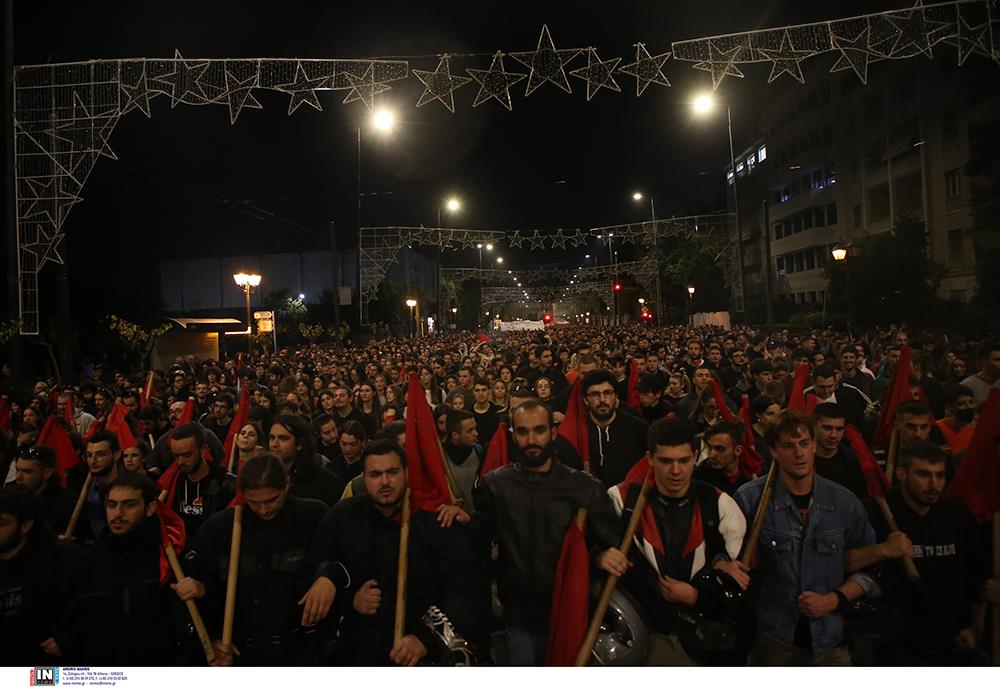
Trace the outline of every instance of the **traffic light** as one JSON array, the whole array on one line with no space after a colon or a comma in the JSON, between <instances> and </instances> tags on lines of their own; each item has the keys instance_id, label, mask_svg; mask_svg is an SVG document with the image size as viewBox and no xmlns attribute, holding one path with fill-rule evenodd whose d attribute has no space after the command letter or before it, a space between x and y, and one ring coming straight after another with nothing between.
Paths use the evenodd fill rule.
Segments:
<instances>
[{"instance_id":1,"label":"traffic light","mask_svg":"<svg viewBox=\"0 0 1000 687\"><path fill-rule=\"evenodd\" d=\"M616 281L613 285L613 289L616 293L621 291L622 287L621 283L617 282Z\"/></svg>"},{"instance_id":2,"label":"traffic light","mask_svg":"<svg viewBox=\"0 0 1000 687\"><path fill-rule=\"evenodd\" d=\"M543 316L543 320L545 324L547 324L551 323L552 319L552 315L549 313L545 313Z\"/></svg>"}]
</instances>

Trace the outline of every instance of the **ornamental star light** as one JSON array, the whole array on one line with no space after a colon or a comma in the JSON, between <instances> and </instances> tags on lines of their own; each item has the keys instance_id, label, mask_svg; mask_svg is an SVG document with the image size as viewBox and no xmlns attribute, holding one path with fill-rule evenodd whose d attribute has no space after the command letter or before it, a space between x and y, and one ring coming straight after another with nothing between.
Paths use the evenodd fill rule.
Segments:
<instances>
[{"instance_id":1,"label":"ornamental star light","mask_svg":"<svg viewBox=\"0 0 1000 687\"><path fill-rule=\"evenodd\" d=\"M673 53L669 52L651 56L647 49L645 43L636 43L636 61L621 67L617 71L636 77L636 97L641 96L647 87L652 83L668 87L672 86L662 71L662 67Z\"/></svg>"},{"instance_id":2,"label":"ornamental star light","mask_svg":"<svg viewBox=\"0 0 1000 687\"><path fill-rule=\"evenodd\" d=\"M622 58L613 58L603 62L598 58L596 48L590 47L587 50L587 66L572 70L570 74L586 81L587 85L587 92L586 99L588 103L596 93L603 87L620 93L620 88L613 77L613 71Z\"/></svg>"},{"instance_id":3,"label":"ornamental star light","mask_svg":"<svg viewBox=\"0 0 1000 687\"><path fill-rule=\"evenodd\" d=\"M315 92L323 83L327 81L327 77L308 78L301 61L297 61L295 79L288 83L275 85L275 89L291 94L288 111L289 116L295 112L301 104L305 103L322 112L322 107Z\"/></svg>"},{"instance_id":4,"label":"ornamental star light","mask_svg":"<svg viewBox=\"0 0 1000 687\"><path fill-rule=\"evenodd\" d=\"M525 96L530 96L532 92L548 80L567 93L572 93L564 67L569 62L580 53L583 49L556 49L548 29L547 25L543 25L535 51L509 53L509 55L531 69Z\"/></svg>"},{"instance_id":5,"label":"ornamental star light","mask_svg":"<svg viewBox=\"0 0 1000 687\"><path fill-rule=\"evenodd\" d=\"M190 93L197 98L207 103L209 99L205 93L199 80L209 66L209 61L191 62L184 59L178 49L175 49L174 62L174 69L172 73L153 79L170 86L171 105L172 109Z\"/></svg>"},{"instance_id":6,"label":"ornamental star light","mask_svg":"<svg viewBox=\"0 0 1000 687\"><path fill-rule=\"evenodd\" d=\"M722 80L727 76L743 78L745 74L734 64L742 46L738 45L727 51L720 50L713 40L708 40L709 57L707 61L693 65L694 69L712 72L713 90L717 89Z\"/></svg>"},{"instance_id":7,"label":"ornamental star light","mask_svg":"<svg viewBox=\"0 0 1000 687\"><path fill-rule=\"evenodd\" d=\"M562 229L558 229L556 233L550 237L552 248L559 248L566 249L566 242L571 238L565 235Z\"/></svg>"},{"instance_id":8,"label":"ornamental star light","mask_svg":"<svg viewBox=\"0 0 1000 687\"><path fill-rule=\"evenodd\" d=\"M536 229L531 237L527 239L531 245L530 244L529 250L544 249L544 238L541 234L539 230Z\"/></svg>"},{"instance_id":9,"label":"ornamental star light","mask_svg":"<svg viewBox=\"0 0 1000 687\"><path fill-rule=\"evenodd\" d=\"M373 109L375 95L391 89L389 85L376 80L374 62L370 62L366 70L360 77L350 72L344 74L351 86L351 90L342 102L347 104L360 99L369 110Z\"/></svg>"},{"instance_id":10,"label":"ornamental star light","mask_svg":"<svg viewBox=\"0 0 1000 687\"><path fill-rule=\"evenodd\" d=\"M147 118L151 118L149 102L149 93L145 69L144 66L141 73L135 84L131 85L120 83L120 89L125 95L126 101L121 107L121 115L126 114L132 110L138 108Z\"/></svg>"},{"instance_id":11,"label":"ornamental star light","mask_svg":"<svg viewBox=\"0 0 1000 687\"><path fill-rule=\"evenodd\" d=\"M226 68L225 73L227 96L231 124L234 124L243 108L261 109L261 105L252 94L252 89L259 85L259 70L246 79L241 81Z\"/></svg>"},{"instance_id":12,"label":"ornamental star light","mask_svg":"<svg viewBox=\"0 0 1000 687\"><path fill-rule=\"evenodd\" d=\"M990 51L986 46L986 34L990 27L988 21L975 26L971 26L960 13L958 25L958 63L961 67L972 52L980 52L986 56L990 56Z\"/></svg>"},{"instance_id":13,"label":"ornamental star light","mask_svg":"<svg viewBox=\"0 0 1000 687\"><path fill-rule=\"evenodd\" d=\"M526 74L507 72L504 67L503 60L504 53L497 51L494 55L488 70L470 69L466 70L472 79L480 84L480 89L473 103L473 107L477 107L484 102L492 98L496 100L511 112L512 106L509 91L510 87L526 77Z\"/></svg>"},{"instance_id":14,"label":"ornamental star light","mask_svg":"<svg viewBox=\"0 0 1000 687\"><path fill-rule=\"evenodd\" d=\"M870 25L866 27L853 41L834 34L831 26L832 45L841 51L841 55L829 72L832 73L849 69L853 70L863 84L867 84L869 61L871 56L870 47Z\"/></svg>"},{"instance_id":15,"label":"ornamental star light","mask_svg":"<svg viewBox=\"0 0 1000 687\"><path fill-rule=\"evenodd\" d=\"M933 57L927 24L939 22L928 22L924 13L923 0L918 0L913 8L904 16L891 14L886 17L890 23L898 29L897 39L889 54L894 55L903 52L912 45L928 57Z\"/></svg>"},{"instance_id":16,"label":"ornamental star light","mask_svg":"<svg viewBox=\"0 0 1000 687\"><path fill-rule=\"evenodd\" d=\"M515 248L521 248L523 244L527 239L521 235L519 231L515 231L511 236L508 242L510 247Z\"/></svg>"},{"instance_id":17,"label":"ornamental star light","mask_svg":"<svg viewBox=\"0 0 1000 687\"><path fill-rule=\"evenodd\" d=\"M35 255L37 259L36 270L40 270L46 261L50 261L59 264L65 264L58 252L58 247L65 235L57 230L50 236L42 225L35 225L36 236L35 241L23 245L22 249Z\"/></svg>"},{"instance_id":18,"label":"ornamental star light","mask_svg":"<svg viewBox=\"0 0 1000 687\"><path fill-rule=\"evenodd\" d=\"M773 82L780 75L787 73L800 83L804 83L804 77L801 70L801 61L815 53L807 50L796 50L792 44L791 38L788 30L784 30L780 46L778 50L761 48L760 51L769 59L773 61L771 72L768 79L768 83Z\"/></svg>"},{"instance_id":19,"label":"ornamental star light","mask_svg":"<svg viewBox=\"0 0 1000 687\"><path fill-rule=\"evenodd\" d=\"M471 78L451 74L449 62L450 58L449 54L442 54L434 72L413 69L412 73L424 84L425 88L417 103L418 108L434 100L441 102L453 115L455 111L453 92L470 82Z\"/></svg>"}]
</instances>

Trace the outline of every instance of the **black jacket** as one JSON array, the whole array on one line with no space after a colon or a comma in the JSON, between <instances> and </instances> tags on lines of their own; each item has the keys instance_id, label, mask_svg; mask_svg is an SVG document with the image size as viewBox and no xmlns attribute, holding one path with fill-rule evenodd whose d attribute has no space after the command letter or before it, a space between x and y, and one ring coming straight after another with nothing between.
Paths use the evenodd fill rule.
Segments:
<instances>
[{"instance_id":1,"label":"black jacket","mask_svg":"<svg viewBox=\"0 0 1000 687\"><path fill-rule=\"evenodd\" d=\"M330 469L322 467L317 459L301 470L298 465L293 468L294 472L289 494L304 499L314 499L322 501L328 506L332 506L340 500L346 483Z\"/></svg>"},{"instance_id":2,"label":"black jacket","mask_svg":"<svg viewBox=\"0 0 1000 687\"><path fill-rule=\"evenodd\" d=\"M861 432L865 432L865 410L872 400L857 388L849 384L840 383L833 392L837 404L844 411L847 424L852 425ZM804 395L815 395L814 387L810 386L803 390Z\"/></svg>"},{"instance_id":3,"label":"black jacket","mask_svg":"<svg viewBox=\"0 0 1000 687\"><path fill-rule=\"evenodd\" d=\"M317 576L329 577L337 587L335 610L344 616L342 634L350 660L357 665L390 665L389 655L393 642L399 550L400 525L395 517L386 517L372 503L366 493L340 502L325 515L319 525L310 557L318 562ZM405 634L414 634L433 655L436 645L432 634L422 625L421 618L429 606L436 605L449 617L460 635L469 639L478 622L482 584L480 564L468 528L457 524L443 529L437 522L435 513L418 510L411 515L410 527ZM381 591L381 601L375 615L362 615L353 608L354 595L369 580L376 580Z\"/></svg>"},{"instance_id":4,"label":"black jacket","mask_svg":"<svg viewBox=\"0 0 1000 687\"><path fill-rule=\"evenodd\" d=\"M614 419L607 428L599 428L588 414L590 472L601 481L606 489L621 482L629 470L647 452L647 436L649 424L641 418L618 408Z\"/></svg>"},{"instance_id":5,"label":"black jacket","mask_svg":"<svg viewBox=\"0 0 1000 687\"><path fill-rule=\"evenodd\" d=\"M227 471L217 462L207 460L208 474L197 483L188 483L183 473L178 476L174 502L171 506L184 522L187 536L192 538L209 517L227 508L236 494L236 477Z\"/></svg>"},{"instance_id":6,"label":"black jacket","mask_svg":"<svg viewBox=\"0 0 1000 687\"><path fill-rule=\"evenodd\" d=\"M500 597L509 623L518 628L543 634L547 632L557 565L566 533L580 507L588 510L586 534L592 556L609 547L620 545L620 525L607 494L600 481L553 460L551 470L541 473L528 471L518 462L487 473L475 495L476 509L472 527L487 541L498 541L500 554L497 575Z\"/></svg>"},{"instance_id":7,"label":"black jacket","mask_svg":"<svg viewBox=\"0 0 1000 687\"><path fill-rule=\"evenodd\" d=\"M237 583L234 642L241 652L236 665L261 664L269 659L275 663L298 664L302 642L291 634L300 631L302 608L297 602L310 586L315 565L307 558L317 525L328 509L323 502L289 495L280 512L271 520L263 521L245 507L242 522L242 533ZM211 636L220 637L229 567L234 510L227 509L207 519L190 546L185 561L186 572L206 586L206 596L198 602ZM274 651L274 637L279 637L280 651Z\"/></svg>"},{"instance_id":8,"label":"black jacket","mask_svg":"<svg viewBox=\"0 0 1000 687\"><path fill-rule=\"evenodd\" d=\"M66 596L70 601L53 635L63 655L60 660L63 665L132 666L169 666L178 652L178 599L167 584L160 585L160 537L158 517L147 518L135 531L123 535L103 534L96 545L81 552L67 569L65 579L68 586Z\"/></svg>"}]
</instances>

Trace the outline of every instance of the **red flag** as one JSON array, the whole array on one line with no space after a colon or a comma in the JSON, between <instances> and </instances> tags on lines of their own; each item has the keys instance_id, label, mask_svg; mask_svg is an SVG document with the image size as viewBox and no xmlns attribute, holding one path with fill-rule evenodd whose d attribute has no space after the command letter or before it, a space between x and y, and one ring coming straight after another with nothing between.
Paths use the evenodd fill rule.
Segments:
<instances>
[{"instance_id":1,"label":"red flag","mask_svg":"<svg viewBox=\"0 0 1000 687\"><path fill-rule=\"evenodd\" d=\"M892 432L898 405L904 401L913 399L909 386L909 378L912 373L911 356L911 351L910 347L904 347L895 366L889 387L883 399L880 419L873 436L872 445L878 446L886 445Z\"/></svg>"},{"instance_id":2,"label":"red flag","mask_svg":"<svg viewBox=\"0 0 1000 687\"><path fill-rule=\"evenodd\" d=\"M508 427L506 422L502 422L494 434L487 448L482 469L480 475L484 475L493 470L509 464L508 441Z\"/></svg>"},{"instance_id":3,"label":"red flag","mask_svg":"<svg viewBox=\"0 0 1000 687\"><path fill-rule=\"evenodd\" d=\"M0 400L0 429L6 430L10 430L10 400L6 397L2 397Z\"/></svg>"},{"instance_id":4,"label":"red flag","mask_svg":"<svg viewBox=\"0 0 1000 687\"><path fill-rule=\"evenodd\" d=\"M993 513L1000 510L1000 426L1000 389L992 388L981 410L980 418L950 487L950 493L963 502L966 507L979 522L986 522L991 518Z\"/></svg>"},{"instance_id":5,"label":"red flag","mask_svg":"<svg viewBox=\"0 0 1000 687\"><path fill-rule=\"evenodd\" d=\"M245 494L237 482L236 492L233 499L231 501L227 506L227 508L235 508L236 506L245 505L247 504Z\"/></svg>"},{"instance_id":6,"label":"red flag","mask_svg":"<svg viewBox=\"0 0 1000 687\"><path fill-rule=\"evenodd\" d=\"M48 418L37 439L37 444L50 447L55 451L57 460L57 475L62 486L66 486L66 472L80 463L79 456L66 430L56 421L56 417L53 415Z\"/></svg>"},{"instance_id":7,"label":"red flag","mask_svg":"<svg viewBox=\"0 0 1000 687\"><path fill-rule=\"evenodd\" d=\"M589 621L589 558L583 530L574 518L567 531L557 566L550 617L549 638L546 664L550 666L572 666L585 637Z\"/></svg>"},{"instance_id":8,"label":"red flag","mask_svg":"<svg viewBox=\"0 0 1000 687\"><path fill-rule=\"evenodd\" d=\"M476 337L478 342L488 342L490 341L490 337L482 332L478 332Z\"/></svg>"},{"instance_id":9,"label":"red flag","mask_svg":"<svg viewBox=\"0 0 1000 687\"><path fill-rule=\"evenodd\" d=\"M180 470L175 460L169 466L163 473L157 481L156 486L159 492L167 491L167 495L164 501L169 504L173 504L175 499L177 482L180 475Z\"/></svg>"},{"instance_id":10,"label":"red flag","mask_svg":"<svg viewBox=\"0 0 1000 687\"><path fill-rule=\"evenodd\" d=\"M627 404L641 414L642 410L638 389L639 375L638 366L636 361L632 360L630 366L627 388Z\"/></svg>"},{"instance_id":11,"label":"red flag","mask_svg":"<svg viewBox=\"0 0 1000 687\"><path fill-rule=\"evenodd\" d=\"M587 413L582 394L582 379L577 379L572 386L564 419L560 425L557 433L568 441L574 448L581 458L584 470L589 473L590 454L589 449L589 431L587 423Z\"/></svg>"},{"instance_id":12,"label":"red flag","mask_svg":"<svg viewBox=\"0 0 1000 687\"><path fill-rule=\"evenodd\" d=\"M52 388L49 392L49 396L50 410L56 410L58 403L58 397L59 393L57 388Z\"/></svg>"},{"instance_id":13,"label":"red flag","mask_svg":"<svg viewBox=\"0 0 1000 687\"><path fill-rule=\"evenodd\" d=\"M105 420L95 420L90 427L87 432L83 435L82 439L84 444L88 443L93 435L99 431L103 430L105 426Z\"/></svg>"},{"instance_id":14,"label":"red flag","mask_svg":"<svg viewBox=\"0 0 1000 687\"><path fill-rule=\"evenodd\" d=\"M443 462L444 458L432 412L416 373L411 373L407 390L406 451L408 458L408 480L413 508L434 512L442 505L451 505L452 501Z\"/></svg>"},{"instance_id":15,"label":"red flag","mask_svg":"<svg viewBox=\"0 0 1000 687\"><path fill-rule=\"evenodd\" d=\"M194 397L189 397L184 407L180 416L175 425L177 427L194 422L195 401Z\"/></svg>"},{"instance_id":16,"label":"red flag","mask_svg":"<svg viewBox=\"0 0 1000 687\"><path fill-rule=\"evenodd\" d=\"M719 384L713 377L709 381L712 388L719 412L724 420L731 422L735 422L739 420L732 412Z\"/></svg>"},{"instance_id":17,"label":"red flag","mask_svg":"<svg viewBox=\"0 0 1000 687\"><path fill-rule=\"evenodd\" d=\"M170 579L172 572L165 551L165 547L171 546L178 556L183 551L186 540L186 532L184 523L180 516L167 504L157 500L156 507L159 523L161 540L160 563L160 584L166 584Z\"/></svg>"},{"instance_id":18,"label":"red flag","mask_svg":"<svg viewBox=\"0 0 1000 687\"><path fill-rule=\"evenodd\" d=\"M787 409L803 412L807 412L807 402L804 393L807 383L809 375L809 368L808 364L803 363L796 368L792 388L787 400Z\"/></svg>"},{"instance_id":19,"label":"red flag","mask_svg":"<svg viewBox=\"0 0 1000 687\"><path fill-rule=\"evenodd\" d=\"M740 465L741 473L752 480L759 474L763 463L763 458L756 449L756 442L752 427L749 397L745 393L742 397L740 413L740 420L742 424L743 432L742 443L743 451L740 457Z\"/></svg>"},{"instance_id":20,"label":"red flag","mask_svg":"<svg viewBox=\"0 0 1000 687\"><path fill-rule=\"evenodd\" d=\"M230 425L223 447L223 452L224 460L228 460L229 456L231 456L236 437L241 427L246 423L249 418L250 407L249 390L249 385L244 385L241 391L237 410Z\"/></svg>"},{"instance_id":21,"label":"red flag","mask_svg":"<svg viewBox=\"0 0 1000 687\"><path fill-rule=\"evenodd\" d=\"M857 457L867 488L870 497L884 497L886 491L890 486L887 477L876 461L873 453L856 428L852 424L845 427L845 437Z\"/></svg>"},{"instance_id":22,"label":"red flag","mask_svg":"<svg viewBox=\"0 0 1000 687\"><path fill-rule=\"evenodd\" d=\"M67 424L68 429L71 431L77 431L74 416L74 411L72 403L72 395L68 395L66 404L64 408L64 414Z\"/></svg>"},{"instance_id":23,"label":"red flag","mask_svg":"<svg viewBox=\"0 0 1000 687\"><path fill-rule=\"evenodd\" d=\"M641 489L646 482L652 484L654 479L652 467L650 463L650 454L646 453L643 457L638 460L628 472L623 482L619 483L617 487L623 504L629 503L630 489ZM651 506L647 500L636 531L636 536L649 545L658 557L665 556L665 550Z\"/></svg>"},{"instance_id":24,"label":"red flag","mask_svg":"<svg viewBox=\"0 0 1000 687\"><path fill-rule=\"evenodd\" d=\"M110 431L114 432L118 438L120 449L122 450L136 446L136 440L126 420L126 416L129 411L127 407L116 401L106 422L105 427Z\"/></svg>"},{"instance_id":25,"label":"red flag","mask_svg":"<svg viewBox=\"0 0 1000 687\"><path fill-rule=\"evenodd\" d=\"M154 374L152 370L151 370L148 375L146 384L145 385L143 391L140 396L140 407L146 407L149 403L153 394L153 382Z\"/></svg>"}]
</instances>

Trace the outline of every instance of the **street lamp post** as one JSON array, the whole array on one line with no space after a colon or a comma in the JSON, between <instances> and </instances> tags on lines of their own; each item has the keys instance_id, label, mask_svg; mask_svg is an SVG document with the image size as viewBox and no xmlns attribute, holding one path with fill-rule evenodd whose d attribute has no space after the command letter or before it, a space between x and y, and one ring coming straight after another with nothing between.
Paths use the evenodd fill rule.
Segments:
<instances>
[{"instance_id":1,"label":"street lamp post","mask_svg":"<svg viewBox=\"0 0 1000 687\"><path fill-rule=\"evenodd\" d=\"M693 326L693 299L696 288L692 285L687 286L688 298L686 301L687 311L688 326Z\"/></svg>"},{"instance_id":2,"label":"street lamp post","mask_svg":"<svg viewBox=\"0 0 1000 687\"><path fill-rule=\"evenodd\" d=\"M417 302L414 298L410 298L405 301L405 304L409 307L410 311L411 337L416 337L416 330L415 307L417 306Z\"/></svg>"},{"instance_id":3,"label":"street lamp post","mask_svg":"<svg viewBox=\"0 0 1000 687\"><path fill-rule=\"evenodd\" d=\"M852 301L850 275L850 269L848 259L848 247L839 245L831 250L832 258L839 264L842 264L845 272L845 283L847 294L847 327L849 338L853 339L851 326L852 316Z\"/></svg>"},{"instance_id":4,"label":"street lamp post","mask_svg":"<svg viewBox=\"0 0 1000 687\"><path fill-rule=\"evenodd\" d=\"M649 197L650 217L650 221L654 223L653 231L654 233L654 250L656 257L656 267L657 271L656 278L656 306L657 320L662 322L663 313L662 306L662 295L660 265L660 255L658 245L658 230L655 224L656 220L654 200L651 194ZM634 201L639 202L644 198L643 194L637 191L633 193L632 197Z\"/></svg>"},{"instance_id":5,"label":"street lamp post","mask_svg":"<svg viewBox=\"0 0 1000 687\"><path fill-rule=\"evenodd\" d=\"M360 327L362 317L361 304L362 279L361 258L362 249L361 242L362 208L362 128L359 124L357 128L357 193L356 206L358 241L357 272L358 323ZM395 124L395 115L391 110L379 109L372 115L371 124L376 131L386 134L393 132Z\"/></svg>"},{"instance_id":6,"label":"street lamp post","mask_svg":"<svg viewBox=\"0 0 1000 687\"><path fill-rule=\"evenodd\" d=\"M261 281L261 275L257 274L250 274L241 272L233 275L234 281L237 285L243 289L245 296L247 327L247 336L248 354L252 352L252 328L251 305L251 290L259 285Z\"/></svg>"},{"instance_id":7,"label":"street lamp post","mask_svg":"<svg viewBox=\"0 0 1000 687\"><path fill-rule=\"evenodd\" d=\"M734 209L737 228L738 277L740 290L739 298L735 304L737 311L744 311L745 290L743 244L742 226L740 221L739 198L737 182L737 175L733 143L731 108L727 103L726 107L729 148L733 183ZM700 115L708 114L715 106L715 101L711 95L706 94L697 97L693 103L694 111Z\"/></svg>"}]
</instances>

